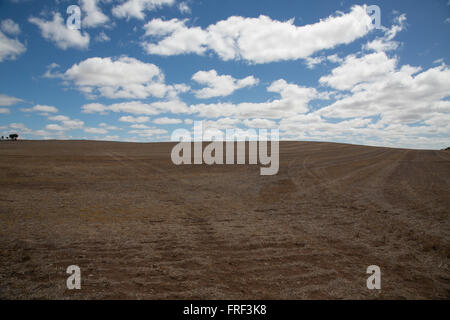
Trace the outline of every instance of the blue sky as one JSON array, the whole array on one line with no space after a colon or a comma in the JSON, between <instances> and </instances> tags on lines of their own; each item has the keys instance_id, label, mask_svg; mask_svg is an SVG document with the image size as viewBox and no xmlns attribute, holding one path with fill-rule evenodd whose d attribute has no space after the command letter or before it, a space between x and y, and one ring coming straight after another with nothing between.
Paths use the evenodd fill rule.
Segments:
<instances>
[{"instance_id":1,"label":"blue sky","mask_svg":"<svg viewBox=\"0 0 450 320\"><path fill-rule=\"evenodd\" d=\"M450 4L449 0L417 1L374 1L367 3L356 1L234 1L214 0L192 1L168 0L2 0L0 5L0 130L2 135L17 133L25 139L85 139L131 141L169 141L172 132L178 128L192 129L192 121L204 121L204 127L220 129L279 128L281 139L343 142L370 145L436 149L450 146L450 72L448 68L450 43ZM81 8L81 29L69 29L66 24L70 4ZM377 27L365 8L377 4L381 13L381 26Z\"/></svg>"}]
</instances>

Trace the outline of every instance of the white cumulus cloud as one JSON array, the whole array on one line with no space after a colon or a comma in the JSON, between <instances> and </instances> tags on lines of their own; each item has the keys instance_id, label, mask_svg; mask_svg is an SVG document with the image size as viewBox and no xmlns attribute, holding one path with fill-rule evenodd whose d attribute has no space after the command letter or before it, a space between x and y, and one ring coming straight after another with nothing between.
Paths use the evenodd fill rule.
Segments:
<instances>
[{"instance_id":1,"label":"white cumulus cloud","mask_svg":"<svg viewBox=\"0 0 450 320\"><path fill-rule=\"evenodd\" d=\"M237 16L233 16L209 26L205 29L198 27L190 27L186 25L186 20L175 19L164 21L159 18L152 20L144 26L147 35L156 38L163 37L154 41L147 41L143 45L148 54L173 55L191 53L202 54L211 49L223 60L235 60L242 59L254 63L265 63L277 61L304 59L321 50L333 48L338 45L350 43L366 35L373 27L365 6L353 6L349 13L329 17L313 24L301 26L295 26L293 20L285 21L278 21L262 15L257 18L248 18Z\"/></svg>"},{"instance_id":2,"label":"white cumulus cloud","mask_svg":"<svg viewBox=\"0 0 450 320\"><path fill-rule=\"evenodd\" d=\"M65 50L69 48L84 49L88 48L90 40L89 34L85 32L81 32L75 29L70 29L67 27L63 18L59 13L54 13L53 20L47 21L39 18L33 17L29 17L29 22L34 24L38 26L41 31L42 36L47 40L55 43L55 45L61 49Z\"/></svg>"},{"instance_id":3,"label":"white cumulus cloud","mask_svg":"<svg viewBox=\"0 0 450 320\"><path fill-rule=\"evenodd\" d=\"M153 123L163 125L174 124L178 124L182 123L182 120L173 118L162 117L164 118L158 118L153 120Z\"/></svg>"},{"instance_id":4,"label":"white cumulus cloud","mask_svg":"<svg viewBox=\"0 0 450 320\"><path fill-rule=\"evenodd\" d=\"M275 119L289 117L301 113L305 113L309 111L309 101L316 99L328 99L328 92L320 93L314 88L301 86L289 83L282 79L272 82L272 84L267 88L267 92L273 92L278 94L281 98L258 103L250 102L245 102L237 104L229 103L196 104L189 107L191 113L197 113L199 116L209 118L227 117L244 118L270 118Z\"/></svg>"},{"instance_id":5,"label":"white cumulus cloud","mask_svg":"<svg viewBox=\"0 0 450 320\"><path fill-rule=\"evenodd\" d=\"M96 27L104 24L109 21L109 19L100 9L98 5L99 0L81 0L81 7L85 14L82 23L83 27Z\"/></svg>"},{"instance_id":6,"label":"white cumulus cloud","mask_svg":"<svg viewBox=\"0 0 450 320\"><path fill-rule=\"evenodd\" d=\"M39 112L44 114L51 113L57 113L58 111L58 109L57 108L53 106L43 105L36 105L31 108L28 108L20 109L24 112Z\"/></svg>"},{"instance_id":7,"label":"white cumulus cloud","mask_svg":"<svg viewBox=\"0 0 450 320\"><path fill-rule=\"evenodd\" d=\"M175 4L175 0L125 0L120 4L114 7L112 11L113 15L119 18L135 18L141 20L145 19L145 11L151 11L162 7L163 6L171 6Z\"/></svg>"},{"instance_id":8,"label":"white cumulus cloud","mask_svg":"<svg viewBox=\"0 0 450 320\"><path fill-rule=\"evenodd\" d=\"M91 113L106 114L111 111L117 113L126 113L138 115L156 115L162 113L186 113L190 112L189 107L183 102L179 100L170 100L166 101L158 101L151 103L145 103L138 101L131 101L107 105L96 103L87 104L82 106L82 113Z\"/></svg>"},{"instance_id":9,"label":"white cumulus cloud","mask_svg":"<svg viewBox=\"0 0 450 320\"><path fill-rule=\"evenodd\" d=\"M0 62L1 62L5 60L13 60L15 59L26 51L26 47L19 40L10 38L6 36L3 32L0 31Z\"/></svg>"},{"instance_id":10,"label":"white cumulus cloud","mask_svg":"<svg viewBox=\"0 0 450 320\"><path fill-rule=\"evenodd\" d=\"M0 25L0 29L4 32L11 35L16 35L20 34L21 31L19 25L16 23L11 19L4 19L6 20L2 20Z\"/></svg>"},{"instance_id":11,"label":"white cumulus cloud","mask_svg":"<svg viewBox=\"0 0 450 320\"><path fill-rule=\"evenodd\" d=\"M150 119L149 117L145 116L136 117L130 116L121 116L123 117L119 118L119 121L123 122L138 123L144 123L149 121Z\"/></svg>"},{"instance_id":12,"label":"white cumulus cloud","mask_svg":"<svg viewBox=\"0 0 450 320\"><path fill-rule=\"evenodd\" d=\"M207 98L223 96L227 96L231 94L236 90L246 87L253 86L258 84L259 80L251 76L241 79L236 79L229 75L218 75L215 70L208 71L199 71L192 76L192 80L193 80L208 87L195 91L196 98Z\"/></svg>"},{"instance_id":13,"label":"white cumulus cloud","mask_svg":"<svg viewBox=\"0 0 450 320\"><path fill-rule=\"evenodd\" d=\"M164 75L160 69L155 65L150 63L146 63L130 57L123 56L119 58L103 58L97 57L89 58L77 64L75 64L65 72L63 78L74 83L80 91L92 96L99 95L109 98L120 98L143 99L152 96L162 98L166 96L175 96L180 92L185 92L187 88L181 85L168 86L164 82Z\"/></svg>"},{"instance_id":14,"label":"white cumulus cloud","mask_svg":"<svg viewBox=\"0 0 450 320\"><path fill-rule=\"evenodd\" d=\"M23 100L18 98L9 96L4 94L0 94L0 106L11 106L21 102L23 102Z\"/></svg>"}]
</instances>

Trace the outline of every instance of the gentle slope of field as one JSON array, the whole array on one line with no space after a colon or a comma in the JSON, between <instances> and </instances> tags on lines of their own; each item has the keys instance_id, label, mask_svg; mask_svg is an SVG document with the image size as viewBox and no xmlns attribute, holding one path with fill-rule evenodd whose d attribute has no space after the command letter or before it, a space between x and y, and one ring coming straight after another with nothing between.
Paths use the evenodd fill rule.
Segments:
<instances>
[{"instance_id":1,"label":"gentle slope of field","mask_svg":"<svg viewBox=\"0 0 450 320\"><path fill-rule=\"evenodd\" d=\"M281 142L280 170L277 176L259 176L259 165L174 166L170 159L171 143L145 144L66 141L20 141L0 143L0 298L131 298L164 299L168 298L211 299L266 298L270 299L359 298L450 298L449 256L450 252L450 151L426 151L380 148L328 143L298 142ZM77 264L82 269L82 291L66 290L66 267ZM366 267L377 264L382 270L382 291L371 291L366 288Z\"/></svg>"}]
</instances>

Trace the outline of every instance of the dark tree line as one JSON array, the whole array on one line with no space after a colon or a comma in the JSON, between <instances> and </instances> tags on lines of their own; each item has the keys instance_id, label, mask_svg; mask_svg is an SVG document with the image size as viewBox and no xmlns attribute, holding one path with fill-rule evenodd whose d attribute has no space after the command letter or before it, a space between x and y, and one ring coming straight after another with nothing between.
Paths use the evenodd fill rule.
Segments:
<instances>
[{"instance_id":1,"label":"dark tree line","mask_svg":"<svg viewBox=\"0 0 450 320\"><path fill-rule=\"evenodd\" d=\"M10 134L8 138L8 135L7 137L1 136L1 140L9 140L16 141L18 138L19 137L18 134Z\"/></svg>"}]
</instances>

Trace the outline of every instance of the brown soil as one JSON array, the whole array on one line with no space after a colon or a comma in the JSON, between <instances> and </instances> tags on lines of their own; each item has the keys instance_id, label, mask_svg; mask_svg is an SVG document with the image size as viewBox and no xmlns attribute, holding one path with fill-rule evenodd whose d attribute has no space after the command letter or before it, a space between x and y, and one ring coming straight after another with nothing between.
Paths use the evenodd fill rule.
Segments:
<instances>
[{"instance_id":1,"label":"brown soil","mask_svg":"<svg viewBox=\"0 0 450 320\"><path fill-rule=\"evenodd\" d=\"M380 148L330 143L282 142L280 150L280 170L277 176L259 176L259 165L173 165L170 159L171 143L144 144L66 141L21 141L0 143L0 298L5 299L141 299L369 299L378 298L411 299L450 299L449 257L450 253L450 152ZM79 265L82 273L82 290L66 290L66 268L70 265ZM368 265L378 265L382 271L381 290L368 290L366 286Z\"/></svg>"}]
</instances>

